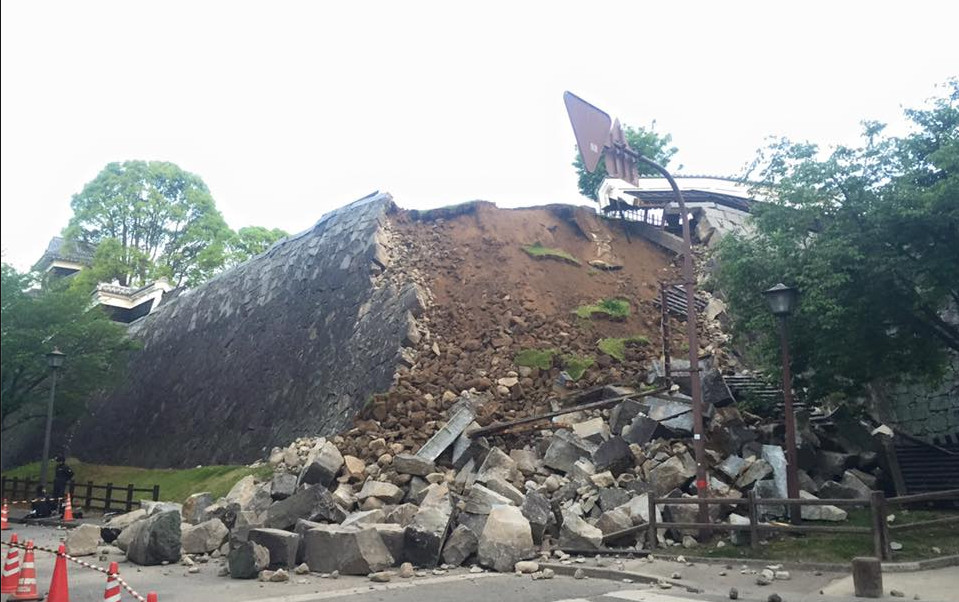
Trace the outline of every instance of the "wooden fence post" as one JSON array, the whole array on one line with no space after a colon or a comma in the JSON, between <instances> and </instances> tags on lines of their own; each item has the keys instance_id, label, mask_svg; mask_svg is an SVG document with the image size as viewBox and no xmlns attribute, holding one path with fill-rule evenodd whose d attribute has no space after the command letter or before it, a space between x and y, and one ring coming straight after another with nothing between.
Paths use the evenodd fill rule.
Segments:
<instances>
[{"instance_id":1,"label":"wooden fence post","mask_svg":"<svg viewBox=\"0 0 959 602\"><path fill-rule=\"evenodd\" d=\"M105 513L110 511L111 507L113 488L113 482L108 482L106 486L106 490L103 511Z\"/></svg>"},{"instance_id":2,"label":"wooden fence post","mask_svg":"<svg viewBox=\"0 0 959 602\"><path fill-rule=\"evenodd\" d=\"M750 545L753 550L759 547L758 511L756 491L752 490L748 494L748 511L750 538Z\"/></svg>"},{"instance_id":3,"label":"wooden fence post","mask_svg":"<svg viewBox=\"0 0 959 602\"><path fill-rule=\"evenodd\" d=\"M88 481L86 487L84 508L88 510L92 508L93 486L94 486L93 481Z\"/></svg>"},{"instance_id":4,"label":"wooden fence post","mask_svg":"<svg viewBox=\"0 0 959 602\"><path fill-rule=\"evenodd\" d=\"M891 556L891 551L889 545L888 529L886 517L886 511L885 498L882 491L872 491L870 497L870 505L872 517L872 528L874 544L874 549L876 557L882 560L890 560Z\"/></svg>"},{"instance_id":5,"label":"wooden fence post","mask_svg":"<svg viewBox=\"0 0 959 602\"><path fill-rule=\"evenodd\" d=\"M656 504L655 491L651 490L647 492L649 517L647 535L647 545L650 550L656 549L658 543L657 539L656 516Z\"/></svg>"},{"instance_id":6,"label":"wooden fence post","mask_svg":"<svg viewBox=\"0 0 959 602\"><path fill-rule=\"evenodd\" d=\"M128 484L126 494L126 502L125 500L126 507L125 512L131 512L133 504L134 486L133 484Z\"/></svg>"},{"instance_id":7,"label":"wooden fence post","mask_svg":"<svg viewBox=\"0 0 959 602\"><path fill-rule=\"evenodd\" d=\"M159 492L160 488L158 484L154 484L152 494L152 500L155 501L159 501Z\"/></svg>"}]
</instances>

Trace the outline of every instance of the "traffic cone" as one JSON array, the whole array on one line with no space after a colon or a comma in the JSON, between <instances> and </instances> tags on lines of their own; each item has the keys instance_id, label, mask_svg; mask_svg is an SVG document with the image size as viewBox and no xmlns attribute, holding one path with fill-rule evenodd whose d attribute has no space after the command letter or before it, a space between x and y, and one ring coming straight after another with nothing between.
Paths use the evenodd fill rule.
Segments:
<instances>
[{"instance_id":1,"label":"traffic cone","mask_svg":"<svg viewBox=\"0 0 959 602\"><path fill-rule=\"evenodd\" d=\"M156 592L150 592L148 593L147 598L147 602L158 602L158 596Z\"/></svg>"},{"instance_id":2,"label":"traffic cone","mask_svg":"<svg viewBox=\"0 0 959 602\"><path fill-rule=\"evenodd\" d=\"M74 519L71 501L71 497L69 493L66 493L66 498L64 510L62 520L64 522L72 522Z\"/></svg>"},{"instance_id":3,"label":"traffic cone","mask_svg":"<svg viewBox=\"0 0 959 602\"><path fill-rule=\"evenodd\" d=\"M8 505L6 500L4 500L2 505L2 509L0 509L0 530L9 530L10 528L8 520Z\"/></svg>"},{"instance_id":4,"label":"traffic cone","mask_svg":"<svg viewBox=\"0 0 959 602\"><path fill-rule=\"evenodd\" d=\"M58 548L57 557L49 590L47 594L47 598L48 602L69 602L69 594L66 559L65 555L66 553L65 545L61 543Z\"/></svg>"},{"instance_id":5,"label":"traffic cone","mask_svg":"<svg viewBox=\"0 0 959 602\"><path fill-rule=\"evenodd\" d=\"M121 602L121 587L117 578L118 572L118 566L116 562L112 562L109 566L106 587L104 594L104 602Z\"/></svg>"},{"instance_id":6,"label":"traffic cone","mask_svg":"<svg viewBox=\"0 0 959 602\"><path fill-rule=\"evenodd\" d=\"M26 546L22 568L16 590L8 599L10 601L34 601L43 600L43 596L38 593L36 574L34 562L33 541L28 539Z\"/></svg>"},{"instance_id":7,"label":"traffic cone","mask_svg":"<svg viewBox=\"0 0 959 602\"><path fill-rule=\"evenodd\" d=\"M14 545L18 544L18 537L15 532L11 537L10 543L11 545L2 570L2 581L0 581L0 593L6 594L16 592L20 570L20 566L19 549Z\"/></svg>"}]
</instances>

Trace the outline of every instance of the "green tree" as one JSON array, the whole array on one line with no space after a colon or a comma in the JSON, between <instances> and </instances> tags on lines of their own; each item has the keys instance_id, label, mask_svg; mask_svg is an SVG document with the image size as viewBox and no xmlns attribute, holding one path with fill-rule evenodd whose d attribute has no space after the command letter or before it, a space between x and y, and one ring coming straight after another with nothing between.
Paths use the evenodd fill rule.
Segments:
<instances>
[{"instance_id":1,"label":"green tree","mask_svg":"<svg viewBox=\"0 0 959 602\"><path fill-rule=\"evenodd\" d=\"M624 126L624 134L628 144L631 148L663 166L667 165L678 150L671 145L672 138L670 134L661 135L654 130L655 123L648 129L641 127L635 128L628 126ZM586 170L581 154L577 151L573 165L578 175L578 185L580 193L594 201L598 201L598 189L607 175L605 163L601 160L594 172L590 173ZM640 175L659 175L659 173L647 166L639 164L636 169Z\"/></svg>"},{"instance_id":2,"label":"green tree","mask_svg":"<svg viewBox=\"0 0 959 602\"><path fill-rule=\"evenodd\" d=\"M914 376L935 379L940 376L949 350L959 353L959 329L953 316L959 306L959 81L947 83L947 94L932 100L925 108L905 111L914 128L906 137L888 137L882 124L865 122L863 144L856 148L840 146L825 157L816 145L779 139L759 154L752 171L766 189L777 191L778 202L758 204L753 213L754 233L742 236L727 236L718 247L717 284L727 297L734 322L734 333L752 357L774 373L780 362L775 328L760 291L781 281L798 287L803 295L797 312L789 322L795 374L814 397L836 392L854 393L875 379Z\"/></svg>"},{"instance_id":3,"label":"green tree","mask_svg":"<svg viewBox=\"0 0 959 602\"><path fill-rule=\"evenodd\" d=\"M278 228L270 229L260 226L247 226L239 229L231 239L228 246L227 266L235 266L265 251L274 243L289 236L288 233Z\"/></svg>"},{"instance_id":4,"label":"green tree","mask_svg":"<svg viewBox=\"0 0 959 602\"><path fill-rule=\"evenodd\" d=\"M46 416L46 405L50 372L45 355L55 347L68 354L57 386L56 415L60 418L74 417L83 412L88 395L115 381L121 374L124 353L135 348L137 343L128 338L123 327L111 321L103 311L90 305L89 295L72 287L54 284L43 289L33 289L34 279L3 263L0 287L0 380L2 387L0 398L0 430L8 430L33 419Z\"/></svg>"},{"instance_id":5,"label":"green tree","mask_svg":"<svg viewBox=\"0 0 959 602\"><path fill-rule=\"evenodd\" d=\"M141 285L160 277L166 277L175 285L195 285L205 280L223 266L226 258L226 248L232 233L216 207L208 188L200 177L167 162L127 161L108 165L72 199L73 216L65 232L66 239L100 244L94 264L96 271L124 285Z\"/></svg>"}]
</instances>

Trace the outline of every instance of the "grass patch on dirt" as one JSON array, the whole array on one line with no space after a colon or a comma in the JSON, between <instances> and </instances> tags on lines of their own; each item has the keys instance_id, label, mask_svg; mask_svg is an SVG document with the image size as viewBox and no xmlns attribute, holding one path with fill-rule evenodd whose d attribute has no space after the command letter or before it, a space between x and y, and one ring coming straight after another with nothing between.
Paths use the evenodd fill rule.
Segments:
<instances>
[{"instance_id":1,"label":"grass patch on dirt","mask_svg":"<svg viewBox=\"0 0 959 602\"><path fill-rule=\"evenodd\" d=\"M544 247L540 242L536 242L531 245L521 246L522 250L535 259L553 259L579 266L581 262L568 252L564 250L556 248Z\"/></svg>"},{"instance_id":2,"label":"grass patch on dirt","mask_svg":"<svg viewBox=\"0 0 959 602\"><path fill-rule=\"evenodd\" d=\"M822 562L846 564L855 556L874 556L872 534L821 533L798 535L766 534L762 537L770 543L753 550L746 546L727 546L718 549L712 546L702 548L702 556L729 558L737 557L806 562ZM899 532L890 530L890 540L903 544L903 550L892 552L894 562L915 561L939 556L959 554L959 531L954 523ZM947 510L900 510L892 512L896 515L895 525L947 517L959 517L959 512ZM848 520L841 525L866 527L870 526L870 511L863 509L850 509ZM939 547L940 553L933 552L932 547Z\"/></svg>"},{"instance_id":3,"label":"grass patch on dirt","mask_svg":"<svg viewBox=\"0 0 959 602\"><path fill-rule=\"evenodd\" d=\"M625 357L625 349L627 344L649 345L649 340L646 336L637 335L635 336L620 338L609 338L601 339L598 343L598 348L604 353L620 361L624 361Z\"/></svg>"},{"instance_id":4,"label":"grass patch on dirt","mask_svg":"<svg viewBox=\"0 0 959 602\"><path fill-rule=\"evenodd\" d=\"M579 380L583 375L596 361L591 357L585 356L580 356L573 354L569 354L562 357L564 369L573 381Z\"/></svg>"},{"instance_id":5,"label":"grass patch on dirt","mask_svg":"<svg viewBox=\"0 0 959 602\"><path fill-rule=\"evenodd\" d=\"M553 362L553 358L559 351L551 348L549 349L522 349L514 358L514 363L518 366L548 370L552 367Z\"/></svg>"},{"instance_id":6,"label":"grass patch on dirt","mask_svg":"<svg viewBox=\"0 0 959 602\"><path fill-rule=\"evenodd\" d=\"M581 318L590 319L595 314L599 314L611 320L618 321L626 320L630 313L630 306L629 302L621 299L603 299L595 304L580 306L573 312Z\"/></svg>"},{"instance_id":7,"label":"grass patch on dirt","mask_svg":"<svg viewBox=\"0 0 959 602\"><path fill-rule=\"evenodd\" d=\"M166 501L183 502L190 494L209 490L215 498L225 495L238 480L251 474L261 478L268 478L272 473L272 468L268 465L255 468L239 465L225 465L205 466L187 469L149 469L126 466L113 466L84 463L76 459L69 459L68 464L75 472L74 480L78 491L82 491L82 486L91 481L98 485L104 485L111 482L118 487L125 487L131 483L136 487L149 488L156 484L160 485L160 499ZM35 462L4 472L3 476L38 479L40 471L40 462ZM149 494L137 494L141 497L147 498ZM52 462L47 470L52 470L54 466Z\"/></svg>"}]
</instances>

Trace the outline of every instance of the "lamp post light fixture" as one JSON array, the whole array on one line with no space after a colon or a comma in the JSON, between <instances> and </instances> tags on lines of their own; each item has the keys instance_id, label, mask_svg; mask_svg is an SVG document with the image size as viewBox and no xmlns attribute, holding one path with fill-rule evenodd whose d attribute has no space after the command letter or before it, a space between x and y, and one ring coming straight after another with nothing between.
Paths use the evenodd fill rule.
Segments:
<instances>
[{"instance_id":1,"label":"lamp post light fixture","mask_svg":"<svg viewBox=\"0 0 959 602\"><path fill-rule=\"evenodd\" d=\"M773 315L778 318L780 335L782 364L782 387L784 404L787 471L787 498L792 499L799 499L798 468L798 456L796 446L796 429L792 393L792 383L787 331L787 319L794 311L798 303L799 291L795 288L780 283L763 292ZM801 507L793 505L789 509L790 521L794 524L800 523Z\"/></svg>"},{"instance_id":2,"label":"lamp post light fixture","mask_svg":"<svg viewBox=\"0 0 959 602\"><path fill-rule=\"evenodd\" d=\"M55 347L52 351L46 354L47 361L51 371L51 383L49 400L42 460L41 466L40 487L46 495L47 475L52 426L55 396L58 372L62 366L66 355Z\"/></svg>"}]
</instances>

